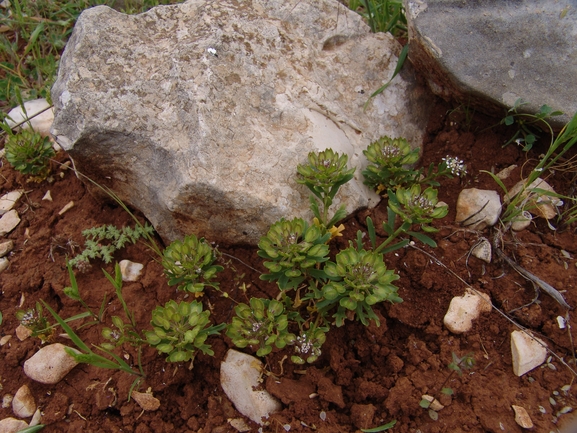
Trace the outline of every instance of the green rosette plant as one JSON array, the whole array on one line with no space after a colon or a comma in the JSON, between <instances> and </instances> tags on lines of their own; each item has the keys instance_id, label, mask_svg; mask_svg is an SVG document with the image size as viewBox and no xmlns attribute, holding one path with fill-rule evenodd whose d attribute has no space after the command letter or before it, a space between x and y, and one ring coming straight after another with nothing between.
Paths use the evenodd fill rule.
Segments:
<instances>
[{"instance_id":1,"label":"green rosette plant","mask_svg":"<svg viewBox=\"0 0 577 433\"><path fill-rule=\"evenodd\" d=\"M202 238L198 239L195 235L190 235L185 237L183 241L177 240L171 243L165 250L163 254L162 264L164 268L165 275L167 276L169 285L178 285L178 289L201 295L206 285L218 289L218 283L209 281L219 272L223 270L223 267L214 264L216 257L213 248Z\"/></svg>"},{"instance_id":2,"label":"green rosette plant","mask_svg":"<svg viewBox=\"0 0 577 433\"><path fill-rule=\"evenodd\" d=\"M291 344L295 339L294 335L288 332L288 324L289 322L282 303L276 300L263 299L259 298L250 298L249 305L242 303L235 307L236 317L233 317L232 321L228 326L227 335L237 347L242 348L249 346L253 348L257 348L256 356L266 356L272 351L273 345L280 349L284 348L287 344Z\"/></svg>"},{"instance_id":3,"label":"green rosette plant","mask_svg":"<svg viewBox=\"0 0 577 433\"><path fill-rule=\"evenodd\" d=\"M412 149L406 139L402 138L392 138L384 136L373 142L362 152L370 163L362 173L365 179L364 183L375 190L380 193L389 189L395 189L400 185L405 185L414 183L420 175L420 171L408 168L407 167L417 162L419 158L419 148Z\"/></svg>"},{"instance_id":4,"label":"green rosette plant","mask_svg":"<svg viewBox=\"0 0 577 433\"><path fill-rule=\"evenodd\" d=\"M389 191L389 206L405 223L412 224L420 224L423 231L428 232L436 232L436 229L428 225L435 219L439 219L445 217L448 213L448 206L444 204L440 204L437 197L438 193L436 189L429 187L422 191L421 185L416 184L408 188L400 188L395 192Z\"/></svg>"},{"instance_id":5,"label":"green rosette plant","mask_svg":"<svg viewBox=\"0 0 577 433\"><path fill-rule=\"evenodd\" d=\"M326 340L326 334L328 331L328 327L311 327L311 328L301 333L294 341L294 350L296 354L291 357L291 361L296 364L312 363L315 362L322 353L321 348Z\"/></svg>"},{"instance_id":6,"label":"green rosette plant","mask_svg":"<svg viewBox=\"0 0 577 433\"><path fill-rule=\"evenodd\" d=\"M203 311L202 303L195 301L188 302L182 301L178 303L172 299L162 307L158 306L153 310L151 323L154 329L150 331L144 331L147 342L161 353L167 354L166 362L182 362L193 361L198 351L213 357L214 353L206 341L209 336L218 334L227 325L210 326L210 311Z\"/></svg>"},{"instance_id":7,"label":"green rosette plant","mask_svg":"<svg viewBox=\"0 0 577 433\"><path fill-rule=\"evenodd\" d=\"M339 188L354 177L355 168L347 169L348 156L345 154L341 155L335 152L331 148L320 152L310 152L308 155L308 164L298 164L297 169L298 176L297 182L306 186L314 195L310 197L310 203L313 214L325 231L330 229L340 220L346 216L345 206L341 206L335 213L333 217L329 220L328 215L328 211ZM322 213L319 209L316 199L318 199L322 205Z\"/></svg>"},{"instance_id":8,"label":"green rosette plant","mask_svg":"<svg viewBox=\"0 0 577 433\"><path fill-rule=\"evenodd\" d=\"M258 255L267 260L263 263L270 273L261 275L261 279L267 281L276 281L282 291L295 288L309 277L320 279L326 278L326 274L315 266L328 260L329 247L325 244L331 236L330 232L323 235L320 228L315 225L309 226L302 218L296 218L290 221L282 219L271 226L266 236L262 237L258 244Z\"/></svg>"},{"instance_id":9,"label":"green rosette plant","mask_svg":"<svg viewBox=\"0 0 577 433\"><path fill-rule=\"evenodd\" d=\"M48 137L44 137L31 129L24 129L16 134L8 134L7 140L5 146L5 155L8 162L18 171L26 175L34 176L39 180L45 179L48 175L50 171L50 159L56 154Z\"/></svg>"},{"instance_id":10,"label":"green rosette plant","mask_svg":"<svg viewBox=\"0 0 577 433\"><path fill-rule=\"evenodd\" d=\"M403 302L397 293L398 288L391 283L400 278L393 270L388 270L383 260L383 255L370 250L358 250L353 247L349 247L336 255L335 262L328 262L323 269L332 280L322 288L323 300L317 303L317 308L322 311L331 309L334 305L338 305L337 311L334 315L337 326L342 326L349 311L354 312L358 321L368 326L368 319L372 319L379 325L379 319L373 311L372 306L380 302L387 301L394 303Z\"/></svg>"}]
</instances>

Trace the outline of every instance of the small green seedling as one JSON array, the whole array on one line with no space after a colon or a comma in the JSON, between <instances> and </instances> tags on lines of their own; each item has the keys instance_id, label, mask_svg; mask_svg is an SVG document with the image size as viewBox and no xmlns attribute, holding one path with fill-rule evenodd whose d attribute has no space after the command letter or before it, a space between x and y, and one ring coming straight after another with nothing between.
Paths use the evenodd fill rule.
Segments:
<instances>
[{"instance_id":1,"label":"small green seedling","mask_svg":"<svg viewBox=\"0 0 577 433\"><path fill-rule=\"evenodd\" d=\"M463 370L468 370L473 368L475 364L475 361L472 354L467 354L462 357L459 357L452 351L452 362L447 366L451 371L442 384L440 389L440 393L446 395L453 395L454 391L451 387L444 387L455 373L462 377ZM436 399L436 395L431 399L429 400L425 398L422 399L419 404L422 408L427 409L430 417L436 421L438 418L438 413L430 407Z\"/></svg>"},{"instance_id":2,"label":"small green seedling","mask_svg":"<svg viewBox=\"0 0 577 433\"><path fill-rule=\"evenodd\" d=\"M140 238L144 237L148 238L154 231L153 227L146 223L143 225L137 225L133 228L127 226L120 229L113 225L104 225L87 229L81 233L86 238L84 251L69 261L70 265L75 267L82 271L88 269L90 260L98 258L107 263L111 262L116 251L123 248L129 244L135 244Z\"/></svg>"},{"instance_id":3,"label":"small green seedling","mask_svg":"<svg viewBox=\"0 0 577 433\"><path fill-rule=\"evenodd\" d=\"M21 325L32 331L32 336L40 338L44 342L49 342L52 340L55 330L51 325L47 318L43 314L43 309L40 302L36 302L35 308L32 308L25 311L23 310L16 311L16 317Z\"/></svg>"},{"instance_id":4,"label":"small green seedling","mask_svg":"<svg viewBox=\"0 0 577 433\"><path fill-rule=\"evenodd\" d=\"M376 433L388 430L392 428L396 425L397 421L395 420L390 421L390 422L380 426L374 428L368 429L361 429L362 432L367 433Z\"/></svg>"},{"instance_id":5,"label":"small green seedling","mask_svg":"<svg viewBox=\"0 0 577 433\"><path fill-rule=\"evenodd\" d=\"M56 154L48 137L44 137L40 134L32 130L27 128L15 134L8 134L5 146L5 155L7 160L12 166L16 170L23 174L31 176L31 180L40 181L46 179L50 172L50 160Z\"/></svg>"},{"instance_id":6,"label":"small green seedling","mask_svg":"<svg viewBox=\"0 0 577 433\"><path fill-rule=\"evenodd\" d=\"M515 102L512 108L508 110L508 114L501 120L500 124L510 126L516 123L519 128L515 133L503 146L504 147L514 142L520 146L522 146L522 150L526 152L530 150L539 137L540 126L544 126L549 127L548 121L552 117L558 116L564 113L560 111L555 111L547 105L543 105L536 114L532 114L519 112L520 107L527 104L519 97Z\"/></svg>"}]
</instances>

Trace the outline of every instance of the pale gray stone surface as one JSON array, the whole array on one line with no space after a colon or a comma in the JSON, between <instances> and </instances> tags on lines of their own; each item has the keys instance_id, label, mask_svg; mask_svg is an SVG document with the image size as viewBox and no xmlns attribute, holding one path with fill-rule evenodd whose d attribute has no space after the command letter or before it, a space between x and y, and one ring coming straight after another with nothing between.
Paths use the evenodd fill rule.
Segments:
<instances>
[{"instance_id":1,"label":"pale gray stone surface","mask_svg":"<svg viewBox=\"0 0 577 433\"><path fill-rule=\"evenodd\" d=\"M502 115L506 111L497 107L511 107L519 97L530 104L523 108L529 112L537 112L542 105L546 104L557 110L563 111L566 115L553 118L552 122L557 126L567 123L577 110L577 43L577 9L573 0L470 1L442 0L405 0L409 29L410 45L409 58L427 78L432 91L446 99L455 98L472 108L484 107L494 114Z\"/></svg>"},{"instance_id":2,"label":"pale gray stone surface","mask_svg":"<svg viewBox=\"0 0 577 433\"><path fill-rule=\"evenodd\" d=\"M366 162L361 151L381 135L403 136L419 147L432 103L429 89L416 83L412 69L408 66L387 90L362 110L368 96L392 76L401 46L387 34L373 34L359 16L334 0L278 0L224 1L191 0L181 5L157 7L142 15L127 16L102 5L83 12L64 53L53 93L56 115L52 131L60 145L72 155L79 170L112 188L121 198L142 211L164 239L169 241L193 233L217 242L256 243L272 223L283 217L312 217L308 210L308 190L294 181L297 164L305 162L309 151L330 148L350 155L350 166L359 166L355 180L344 187L334 206L344 202L348 211L376 204L378 197L362 185L360 172Z\"/></svg>"},{"instance_id":3,"label":"pale gray stone surface","mask_svg":"<svg viewBox=\"0 0 577 433\"><path fill-rule=\"evenodd\" d=\"M12 401L12 408L13 412L17 417L22 418L27 418L32 416L35 412L37 408L35 400L28 386L23 384L17 391Z\"/></svg>"},{"instance_id":4,"label":"pale gray stone surface","mask_svg":"<svg viewBox=\"0 0 577 433\"><path fill-rule=\"evenodd\" d=\"M521 376L539 366L545 362L547 355L547 346L543 341L536 338L529 332L517 331L513 331L511 334L511 341L512 363L514 374L518 376Z\"/></svg>"},{"instance_id":5,"label":"pale gray stone surface","mask_svg":"<svg viewBox=\"0 0 577 433\"><path fill-rule=\"evenodd\" d=\"M21 221L17 211L14 208L3 215L0 219L0 236L3 236L11 232Z\"/></svg>"}]
</instances>

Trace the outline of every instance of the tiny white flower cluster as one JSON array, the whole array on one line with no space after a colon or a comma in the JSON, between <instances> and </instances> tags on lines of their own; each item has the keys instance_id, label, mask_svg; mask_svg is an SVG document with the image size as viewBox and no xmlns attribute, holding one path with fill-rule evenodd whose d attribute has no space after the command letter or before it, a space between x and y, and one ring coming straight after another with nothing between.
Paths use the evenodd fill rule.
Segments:
<instances>
[{"instance_id":1,"label":"tiny white flower cluster","mask_svg":"<svg viewBox=\"0 0 577 433\"><path fill-rule=\"evenodd\" d=\"M441 159L446 162L446 164L452 175L460 177L466 175L467 171L466 166L462 160L456 157L447 156L447 157Z\"/></svg>"}]
</instances>

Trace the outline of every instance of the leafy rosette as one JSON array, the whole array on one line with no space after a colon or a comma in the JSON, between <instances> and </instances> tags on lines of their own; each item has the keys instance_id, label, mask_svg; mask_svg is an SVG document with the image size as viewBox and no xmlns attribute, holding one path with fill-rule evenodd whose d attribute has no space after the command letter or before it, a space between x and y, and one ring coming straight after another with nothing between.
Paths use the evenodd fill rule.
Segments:
<instances>
[{"instance_id":1,"label":"leafy rosette","mask_svg":"<svg viewBox=\"0 0 577 433\"><path fill-rule=\"evenodd\" d=\"M433 220L445 217L448 213L448 206L438 203L437 193L436 189L429 187L422 191L420 184L416 184L409 188L400 188L395 192L389 191L389 207L405 222L412 224L421 224L424 232L436 232L435 228L428 226Z\"/></svg>"},{"instance_id":2,"label":"leafy rosette","mask_svg":"<svg viewBox=\"0 0 577 433\"><path fill-rule=\"evenodd\" d=\"M162 263L169 285L178 285L178 289L195 293L202 293L205 286L218 287L218 283L209 281L219 272L223 270L223 266L214 265L216 258L212 247L202 238L198 239L195 235L190 235L185 237L183 241L177 240L173 242L164 250Z\"/></svg>"},{"instance_id":3,"label":"leafy rosette","mask_svg":"<svg viewBox=\"0 0 577 433\"><path fill-rule=\"evenodd\" d=\"M226 325L211 326L209 321L210 311L204 311L201 303L196 301L188 302L183 301L178 303L171 299L162 307L158 306L153 310L151 323L154 329L145 333L147 342L161 353L167 354L166 362L184 362L193 360L198 351L211 356L214 354L209 345L205 343L208 336L218 334Z\"/></svg>"},{"instance_id":4,"label":"leafy rosette","mask_svg":"<svg viewBox=\"0 0 577 433\"><path fill-rule=\"evenodd\" d=\"M317 309L327 311L338 304L337 312L334 316L337 326L342 326L348 312L354 312L356 316L364 325L368 325L368 319L373 319L379 325L378 318L372 309L373 305L384 301L403 302L397 293L398 288L391 283L400 277L392 271L387 269L382 254L364 250L359 251L351 246L337 254L335 262L328 262L323 269L332 281L323 286L322 292L324 300L317 304Z\"/></svg>"},{"instance_id":5,"label":"leafy rosette","mask_svg":"<svg viewBox=\"0 0 577 433\"><path fill-rule=\"evenodd\" d=\"M257 349L256 356L266 356L272 351L273 345L280 349L284 348L287 344L291 344L295 339L294 335L288 332L288 318L285 312L283 304L277 300L273 300L257 298L250 298L250 305L242 303L235 307L236 316L228 326L227 335L237 347L244 348L248 346Z\"/></svg>"},{"instance_id":6,"label":"leafy rosette","mask_svg":"<svg viewBox=\"0 0 577 433\"><path fill-rule=\"evenodd\" d=\"M328 260L329 247L325 244L331 236L330 232L322 235L321 228L315 225L310 226L302 219L296 218L290 221L282 219L271 226L266 236L262 237L258 245L258 255L267 260L263 263L270 273L261 275L261 279L268 281L276 281L281 290L287 290L295 288L309 277L320 279L326 278L326 274L315 266Z\"/></svg>"},{"instance_id":7,"label":"leafy rosette","mask_svg":"<svg viewBox=\"0 0 577 433\"><path fill-rule=\"evenodd\" d=\"M411 149L407 140L403 138L392 138L384 136L369 145L363 152L367 159L370 163L362 173L365 178L365 184L374 189L379 193L390 188L394 189L399 185L411 184L418 180L420 172L406 167L416 163L419 157L419 149Z\"/></svg>"}]
</instances>

